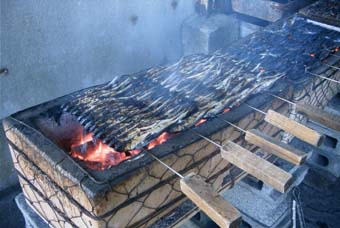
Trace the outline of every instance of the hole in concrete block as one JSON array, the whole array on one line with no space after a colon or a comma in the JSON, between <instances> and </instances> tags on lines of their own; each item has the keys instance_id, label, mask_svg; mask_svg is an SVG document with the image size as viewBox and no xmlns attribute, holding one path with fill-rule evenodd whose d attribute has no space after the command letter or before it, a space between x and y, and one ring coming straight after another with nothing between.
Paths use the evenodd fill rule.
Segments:
<instances>
[{"instance_id":1,"label":"hole in concrete block","mask_svg":"<svg viewBox=\"0 0 340 228\"><path fill-rule=\"evenodd\" d=\"M256 178L251 176L247 176L247 177L243 179L243 182L252 187L256 189L261 190L263 186L264 183L260 180L259 180Z\"/></svg>"},{"instance_id":2,"label":"hole in concrete block","mask_svg":"<svg viewBox=\"0 0 340 228\"><path fill-rule=\"evenodd\" d=\"M316 164L320 166L324 167L328 166L329 162L328 158L322 155L318 154L315 153L311 158L311 161Z\"/></svg>"},{"instance_id":3,"label":"hole in concrete block","mask_svg":"<svg viewBox=\"0 0 340 228\"><path fill-rule=\"evenodd\" d=\"M197 226L201 227L218 228L218 226L204 213L200 211L196 215L191 218L191 221L197 225Z\"/></svg>"},{"instance_id":4,"label":"hole in concrete block","mask_svg":"<svg viewBox=\"0 0 340 228\"><path fill-rule=\"evenodd\" d=\"M246 221L242 220L242 224L241 227L246 228L252 228L252 226L248 223Z\"/></svg>"},{"instance_id":5,"label":"hole in concrete block","mask_svg":"<svg viewBox=\"0 0 340 228\"><path fill-rule=\"evenodd\" d=\"M326 135L324 139L323 140L322 145L324 145L326 147L332 148L336 148L338 141L337 139Z\"/></svg>"}]
</instances>

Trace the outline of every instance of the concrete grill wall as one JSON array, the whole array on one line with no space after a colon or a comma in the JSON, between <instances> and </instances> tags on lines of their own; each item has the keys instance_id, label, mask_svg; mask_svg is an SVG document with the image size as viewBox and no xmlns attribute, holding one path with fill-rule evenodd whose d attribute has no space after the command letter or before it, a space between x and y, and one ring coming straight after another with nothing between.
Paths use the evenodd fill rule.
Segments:
<instances>
[{"instance_id":1,"label":"concrete grill wall","mask_svg":"<svg viewBox=\"0 0 340 228\"><path fill-rule=\"evenodd\" d=\"M39 0L0 0L0 68L5 67L9 69L9 74L0 77L0 119L13 113L49 100L62 96L71 92L110 80L113 75L132 73L151 66L173 61L181 56L181 25L184 20L194 13L195 0L131 0L127 1L115 0L98 0L92 1L70 0L53 1ZM0 190L16 182L10 165L9 154L5 140L0 133L0 142Z\"/></svg>"}]
</instances>

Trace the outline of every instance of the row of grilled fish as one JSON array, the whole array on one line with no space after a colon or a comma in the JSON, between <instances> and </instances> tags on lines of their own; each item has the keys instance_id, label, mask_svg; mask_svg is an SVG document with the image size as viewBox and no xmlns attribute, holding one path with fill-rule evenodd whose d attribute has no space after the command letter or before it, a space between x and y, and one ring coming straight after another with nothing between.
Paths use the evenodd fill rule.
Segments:
<instances>
[{"instance_id":1,"label":"row of grilled fish","mask_svg":"<svg viewBox=\"0 0 340 228\"><path fill-rule=\"evenodd\" d=\"M192 126L203 117L213 116L222 112L224 108L236 106L250 95L270 88L279 78L297 73L304 74L304 65L318 64L316 60L309 57L307 53L330 43L334 34L305 23L303 19L299 18L292 22L251 37L237 46L231 47L228 51L215 53L211 55L200 54L186 57L171 65L154 67L142 72L132 75L114 77L110 83L90 88L74 95L70 101L63 106L65 110L76 116L87 131L93 132L95 137L100 139L118 151L127 151L146 144L164 131L173 132L179 131ZM326 35L331 38L325 39Z\"/></svg>"}]
</instances>

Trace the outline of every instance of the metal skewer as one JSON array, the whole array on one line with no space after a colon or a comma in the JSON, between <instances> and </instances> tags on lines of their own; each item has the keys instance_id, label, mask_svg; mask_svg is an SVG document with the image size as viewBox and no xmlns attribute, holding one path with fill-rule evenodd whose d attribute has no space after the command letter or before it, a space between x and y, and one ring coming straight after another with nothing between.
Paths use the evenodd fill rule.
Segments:
<instances>
[{"instance_id":1,"label":"metal skewer","mask_svg":"<svg viewBox=\"0 0 340 228\"><path fill-rule=\"evenodd\" d=\"M193 173L186 176L185 177L179 173L171 167L162 161L157 157L149 151L144 149L142 150L175 174L180 178L180 185L181 191L203 211L217 224L221 227L237 227L240 225L242 218L240 212L232 205L216 192L211 185L205 182L203 178Z\"/></svg>"},{"instance_id":2,"label":"metal skewer","mask_svg":"<svg viewBox=\"0 0 340 228\"><path fill-rule=\"evenodd\" d=\"M321 64L325 65L326 66L330 67L337 70L340 70L340 68L326 63L321 62ZM339 57L340 57L340 56L339 55Z\"/></svg>"},{"instance_id":3,"label":"metal skewer","mask_svg":"<svg viewBox=\"0 0 340 228\"><path fill-rule=\"evenodd\" d=\"M294 106L297 112L304 114L310 119L323 125L335 130L340 131L340 117L339 115L335 115L318 108L305 104L303 104L295 103L279 96L269 93L268 94L278 99L288 103Z\"/></svg>"},{"instance_id":4,"label":"metal skewer","mask_svg":"<svg viewBox=\"0 0 340 228\"><path fill-rule=\"evenodd\" d=\"M167 165L167 164L162 161L152 153L147 150L142 150L146 153L159 162L163 165L168 169L174 173L175 174L182 179L183 178L185 177L171 167Z\"/></svg>"},{"instance_id":5,"label":"metal skewer","mask_svg":"<svg viewBox=\"0 0 340 228\"><path fill-rule=\"evenodd\" d=\"M235 143L231 141L229 141L223 146L215 142L207 137L192 129L190 129L191 132L219 148L221 152L221 156L226 160L251 175L264 182L270 185L274 188L281 192L285 192L288 188L291 182L292 175L274 165L268 161L262 158L247 150Z\"/></svg>"},{"instance_id":6,"label":"metal skewer","mask_svg":"<svg viewBox=\"0 0 340 228\"><path fill-rule=\"evenodd\" d=\"M307 127L300 123L272 110L268 110L268 112L267 113L252 106L246 103L243 103L252 109L264 115L265 115L265 121L285 131L306 142L315 146L319 146L320 145L323 138L323 136L314 130L308 127Z\"/></svg>"},{"instance_id":7,"label":"metal skewer","mask_svg":"<svg viewBox=\"0 0 340 228\"><path fill-rule=\"evenodd\" d=\"M243 129L232 123L218 116L214 116L224 122L237 129L245 134L245 140L250 143L258 147L287 161L296 165L300 165L305 161L306 157L306 153L302 152L302 151L295 148L288 144L284 143L277 139L267 135L255 129L247 130Z\"/></svg>"},{"instance_id":8,"label":"metal skewer","mask_svg":"<svg viewBox=\"0 0 340 228\"><path fill-rule=\"evenodd\" d=\"M340 81L338 81L334 79L329 78L318 74L313 73L307 70L307 68L305 68L305 73L307 73L314 76L327 80L333 82L340 84Z\"/></svg>"}]
</instances>

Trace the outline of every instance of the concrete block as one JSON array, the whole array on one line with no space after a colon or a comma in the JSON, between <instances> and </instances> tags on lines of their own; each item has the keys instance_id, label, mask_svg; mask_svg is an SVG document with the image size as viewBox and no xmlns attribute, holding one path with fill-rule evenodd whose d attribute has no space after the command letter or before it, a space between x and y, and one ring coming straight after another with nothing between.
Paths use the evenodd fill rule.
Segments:
<instances>
[{"instance_id":1,"label":"concrete block","mask_svg":"<svg viewBox=\"0 0 340 228\"><path fill-rule=\"evenodd\" d=\"M241 181L231 189L223 193L223 197L225 198L241 212L243 218L247 223L253 227L289 227L291 215L290 216L291 200L291 194L287 195L281 199L272 199L272 197L264 191L251 187L242 181Z\"/></svg>"},{"instance_id":2,"label":"concrete block","mask_svg":"<svg viewBox=\"0 0 340 228\"><path fill-rule=\"evenodd\" d=\"M186 55L201 53L211 53L215 51L226 47L239 38L240 30L240 22L232 15L217 14L209 17L204 17L196 15L190 18L184 22L182 30L182 39L183 54Z\"/></svg>"},{"instance_id":3,"label":"concrete block","mask_svg":"<svg viewBox=\"0 0 340 228\"><path fill-rule=\"evenodd\" d=\"M307 161L310 166L323 170L332 174L336 177L340 177L340 133L332 129L326 127L317 123L312 122L308 120L307 125L313 129L324 135L324 139L321 145L317 149L316 147L312 148L313 153Z\"/></svg>"},{"instance_id":4,"label":"concrete block","mask_svg":"<svg viewBox=\"0 0 340 228\"><path fill-rule=\"evenodd\" d=\"M274 22L281 18L283 16L284 12L282 10L283 6L284 5L280 3L267 0L233 0L231 1L232 5L232 8L235 12L243 14L262 19L268 21Z\"/></svg>"}]
</instances>

